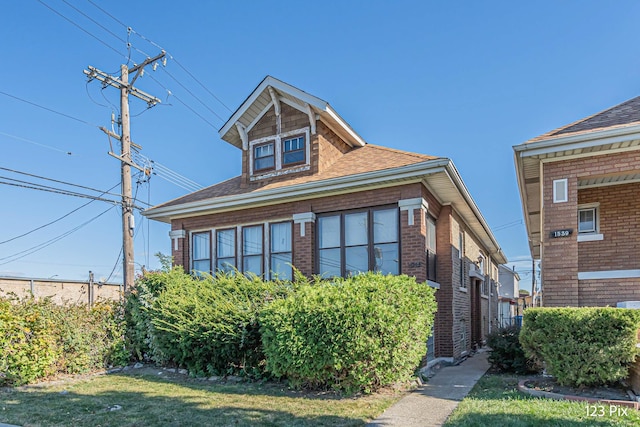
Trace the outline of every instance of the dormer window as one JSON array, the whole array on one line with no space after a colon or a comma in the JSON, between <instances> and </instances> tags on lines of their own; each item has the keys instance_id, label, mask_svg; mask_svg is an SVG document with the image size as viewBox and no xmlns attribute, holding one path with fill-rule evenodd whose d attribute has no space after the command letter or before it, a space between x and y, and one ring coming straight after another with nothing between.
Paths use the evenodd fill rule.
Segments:
<instances>
[{"instance_id":1,"label":"dormer window","mask_svg":"<svg viewBox=\"0 0 640 427\"><path fill-rule=\"evenodd\" d=\"M261 171L273 169L275 168L275 157L274 142L270 142L270 143L254 146L254 171Z\"/></svg>"},{"instance_id":2,"label":"dormer window","mask_svg":"<svg viewBox=\"0 0 640 427\"><path fill-rule=\"evenodd\" d=\"M277 176L309 170L311 153L309 127L306 127L282 133L271 136L263 137L249 142L249 156L248 163L250 167L249 173L251 181Z\"/></svg>"},{"instance_id":3,"label":"dormer window","mask_svg":"<svg viewBox=\"0 0 640 427\"><path fill-rule=\"evenodd\" d=\"M283 147L282 146L283 157L282 162L283 166L286 166L305 162L305 140L304 136L300 136L289 139L286 139L282 141Z\"/></svg>"}]
</instances>

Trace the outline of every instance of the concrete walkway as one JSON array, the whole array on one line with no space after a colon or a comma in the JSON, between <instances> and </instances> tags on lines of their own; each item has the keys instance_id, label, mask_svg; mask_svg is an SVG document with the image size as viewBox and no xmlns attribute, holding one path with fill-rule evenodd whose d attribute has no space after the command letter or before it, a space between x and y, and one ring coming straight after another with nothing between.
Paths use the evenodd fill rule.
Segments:
<instances>
[{"instance_id":1,"label":"concrete walkway","mask_svg":"<svg viewBox=\"0 0 640 427\"><path fill-rule=\"evenodd\" d=\"M371 427L384 426L402 426L406 427L419 426L424 427L441 426L458 404L471 390L476 383L485 373L489 367L487 351L480 351L457 366L450 366L442 368L424 385L407 395L377 418L367 425Z\"/></svg>"}]
</instances>

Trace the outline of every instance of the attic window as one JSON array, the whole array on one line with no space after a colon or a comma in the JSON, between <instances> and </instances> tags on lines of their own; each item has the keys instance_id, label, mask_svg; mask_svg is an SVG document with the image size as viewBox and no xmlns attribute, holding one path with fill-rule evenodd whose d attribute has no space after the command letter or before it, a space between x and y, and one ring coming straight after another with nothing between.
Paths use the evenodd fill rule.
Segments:
<instances>
[{"instance_id":1,"label":"attic window","mask_svg":"<svg viewBox=\"0 0 640 427\"><path fill-rule=\"evenodd\" d=\"M253 170L258 171L274 169L275 165L275 160L274 143L270 141L270 143L254 146L254 166Z\"/></svg>"},{"instance_id":2,"label":"attic window","mask_svg":"<svg viewBox=\"0 0 640 427\"><path fill-rule=\"evenodd\" d=\"M305 140L304 136L300 136L289 139L283 140L282 147L283 157L282 162L283 166L301 163L305 163Z\"/></svg>"}]
</instances>

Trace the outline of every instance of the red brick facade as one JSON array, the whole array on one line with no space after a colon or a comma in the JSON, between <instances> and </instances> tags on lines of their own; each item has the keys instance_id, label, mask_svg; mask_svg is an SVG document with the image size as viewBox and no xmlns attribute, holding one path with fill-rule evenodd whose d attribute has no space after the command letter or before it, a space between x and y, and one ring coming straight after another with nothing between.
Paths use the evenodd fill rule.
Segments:
<instances>
[{"instance_id":1,"label":"red brick facade","mask_svg":"<svg viewBox=\"0 0 640 427\"><path fill-rule=\"evenodd\" d=\"M579 279L579 274L598 272L623 271L627 272L640 269L640 260L637 255L640 247L640 183L635 182L591 187L585 185L583 189L578 182L588 182L588 178L619 176L636 173L640 170L640 152L625 152L553 162L544 164L543 204L544 208L543 281L543 302L545 306L615 306L618 301L640 300L640 278L615 278ZM597 206L600 240L578 241L578 208L586 204ZM553 180L568 179L568 201L559 203L553 202ZM568 237L550 238L550 232L562 229L574 229L573 234Z\"/></svg>"}]
</instances>

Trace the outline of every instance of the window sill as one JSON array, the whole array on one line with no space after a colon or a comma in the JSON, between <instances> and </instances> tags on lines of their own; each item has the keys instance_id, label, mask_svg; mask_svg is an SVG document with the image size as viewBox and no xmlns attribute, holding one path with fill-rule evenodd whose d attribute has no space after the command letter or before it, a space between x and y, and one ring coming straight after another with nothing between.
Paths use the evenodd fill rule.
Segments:
<instances>
[{"instance_id":1,"label":"window sill","mask_svg":"<svg viewBox=\"0 0 640 427\"><path fill-rule=\"evenodd\" d=\"M489 298L489 296L484 294L481 294L481 298L484 299L488 300Z\"/></svg>"},{"instance_id":2,"label":"window sill","mask_svg":"<svg viewBox=\"0 0 640 427\"><path fill-rule=\"evenodd\" d=\"M466 293L468 292L467 288L461 287L460 286L459 291L462 292Z\"/></svg>"},{"instance_id":3,"label":"window sill","mask_svg":"<svg viewBox=\"0 0 640 427\"><path fill-rule=\"evenodd\" d=\"M577 239L578 242L593 241L600 241L604 239L603 234L595 233L586 233L584 234L578 234Z\"/></svg>"}]
</instances>

